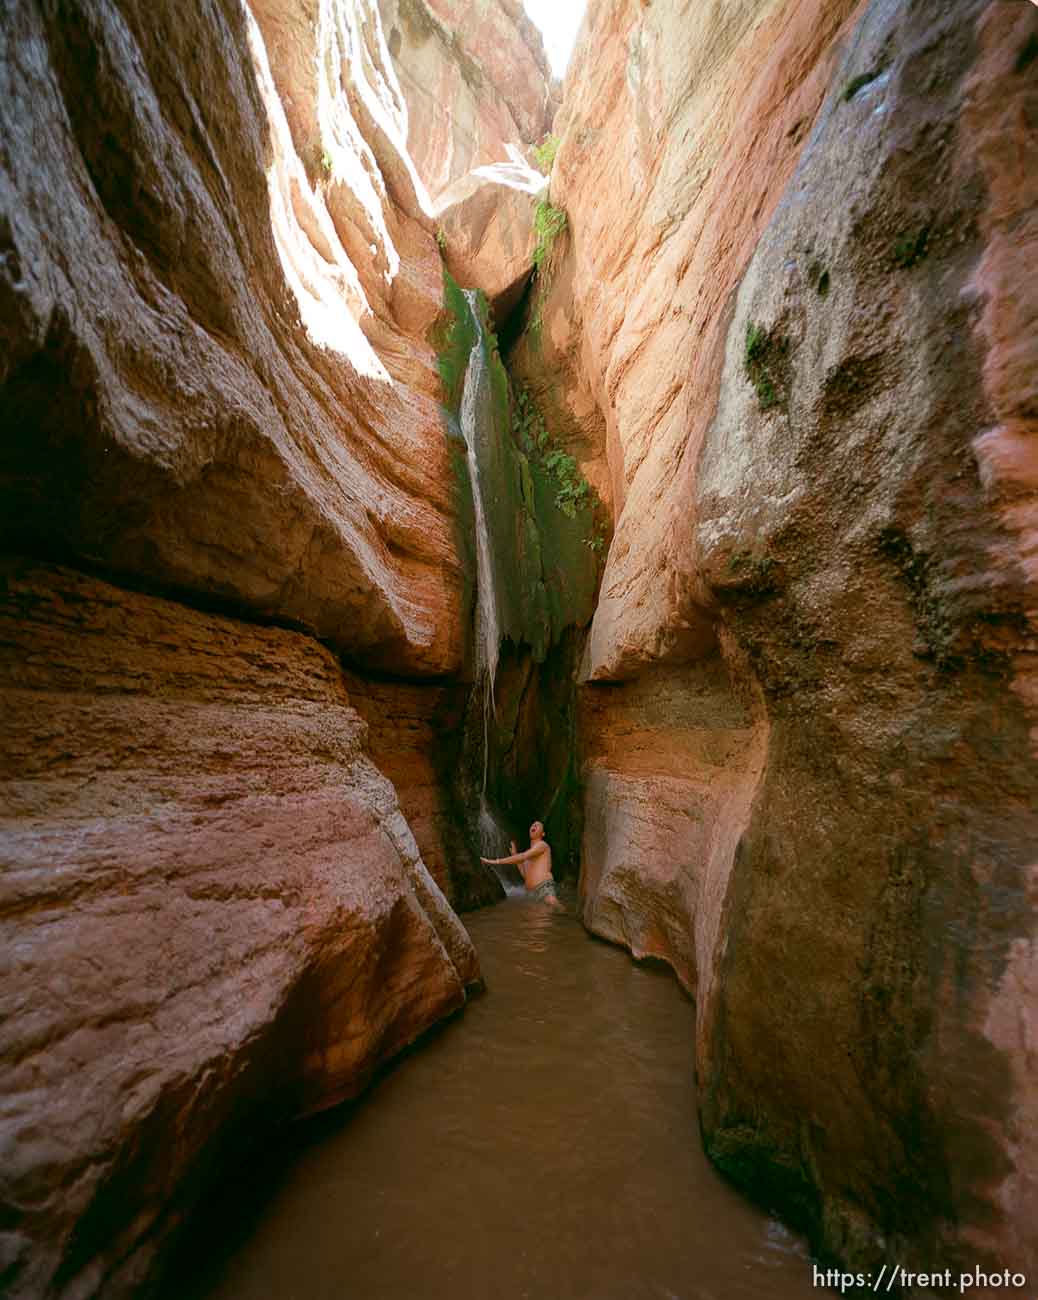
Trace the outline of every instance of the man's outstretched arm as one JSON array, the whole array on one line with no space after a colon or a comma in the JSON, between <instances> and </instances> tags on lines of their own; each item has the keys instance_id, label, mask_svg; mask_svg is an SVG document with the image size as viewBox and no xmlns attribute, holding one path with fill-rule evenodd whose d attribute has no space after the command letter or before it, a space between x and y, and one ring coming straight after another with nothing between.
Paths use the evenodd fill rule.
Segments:
<instances>
[{"instance_id":1,"label":"man's outstretched arm","mask_svg":"<svg viewBox=\"0 0 1038 1300\"><path fill-rule=\"evenodd\" d=\"M483 863L491 865L520 865L526 862L545 851L546 845L538 844L524 851L518 852L503 858L493 859L481 857Z\"/></svg>"}]
</instances>

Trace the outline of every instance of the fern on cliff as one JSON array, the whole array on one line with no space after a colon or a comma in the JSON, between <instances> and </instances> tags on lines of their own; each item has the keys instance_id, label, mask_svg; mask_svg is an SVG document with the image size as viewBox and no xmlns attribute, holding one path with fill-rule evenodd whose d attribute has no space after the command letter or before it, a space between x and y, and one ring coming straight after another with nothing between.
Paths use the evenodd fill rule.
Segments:
<instances>
[{"instance_id":1,"label":"fern on cliff","mask_svg":"<svg viewBox=\"0 0 1038 1300\"><path fill-rule=\"evenodd\" d=\"M537 459L552 483L556 507L569 519L576 519L581 510L591 511L592 528L584 544L597 553L602 550L605 540L605 527L598 518L600 502L592 486L581 473L574 458L555 444L536 405L524 386L515 385L512 413L513 433L522 450Z\"/></svg>"},{"instance_id":2,"label":"fern on cliff","mask_svg":"<svg viewBox=\"0 0 1038 1300\"><path fill-rule=\"evenodd\" d=\"M553 206L548 198L538 201L534 216L534 228L537 239L532 259L535 268L540 271L549 258L556 241L567 229L567 215L564 209Z\"/></svg>"},{"instance_id":3,"label":"fern on cliff","mask_svg":"<svg viewBox=\"0 0 1038 1300\"><path fill-rule=\"evenodd\" d=\"M537 168L545 175L549 176L560 144L559 137L547 133L539 145L533 147L532 152Z\"/></svg>"}]
</instances>

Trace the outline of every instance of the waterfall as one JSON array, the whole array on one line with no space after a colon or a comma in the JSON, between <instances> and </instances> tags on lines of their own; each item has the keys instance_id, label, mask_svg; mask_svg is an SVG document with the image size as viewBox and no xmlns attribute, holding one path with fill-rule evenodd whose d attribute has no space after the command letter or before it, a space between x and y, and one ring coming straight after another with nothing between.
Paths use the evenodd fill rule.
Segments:
<instances>
[{"instance_id":1,"label":"waterfall","mask_svg":"<svg viewBox=\"0 0 1038 1300\"><path fill-rule=\"evenodd\" d=\"M460 413L461 430L467 447L467 460L472 492L476 533L477 570L476 617L476 670L483 689L483 764L482 791L485 796L489 750L489 727L491 715L496 717L494 695L500 638L500 629L492 559L482 492L478 452L481 419L489 405L488 370L483 329L476 305L476 291L465 289L464 294L475 330L475 337L466 370Z\"/></svg>"},{"instance_id":2,"label":"waterfall","mask_svg":"<svg viewBox=\"0 0 1038 1300\"><path fill-rule=\"evenodd\" d=\"M486 857L505 856L508 852L508 835L495 814L484 794L480 800L478 827L481 854ZM493 868L507 896L524 895L526 891L521 874L516 866L497 866Z\"/></svg>"},{"instance_id":3,"label":"waterfall","mask_svg":"<svg viewBox=\"0 0 1038 1300\"><path fill-rule=\"evenodd\" d=\"M475 333L465 375L460 411L460 424L467 451L467 463L472 493L476 543L475 688L481 697L482 727L482 772L478 819L475 829L481 855L489 858L507 855L509 837L487 795L491 718L496 716L495 689L501 633L494 569L480 466L480 453L482 449L484 465L492 463L486 439L495 435L486 340L474 290L463 291ZM521 875L515 867L493 868L506 894L525 894Z\"/></svg>"}]
</instances>

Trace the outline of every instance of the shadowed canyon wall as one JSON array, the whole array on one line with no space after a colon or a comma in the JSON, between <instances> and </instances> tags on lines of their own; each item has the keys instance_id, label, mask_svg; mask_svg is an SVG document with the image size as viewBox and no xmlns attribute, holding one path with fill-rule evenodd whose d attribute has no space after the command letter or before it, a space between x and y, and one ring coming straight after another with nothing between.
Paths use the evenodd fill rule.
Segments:
<instances>
[{"instance_id":1,"label":"shadowed canyon wall","mask_svg":"<svg viewBox=\"0 0 1038 1300\"><path fill-rule=\"evenodd\" d=\"M463 497L437 349L450 325L433 204L407 147L407 109L372 0L184 6L91 0L61 5L15 0L0 27L0 526L0 613L3 1101L0 1105L0 1286L10 1297L142 1295L199 1194L274 1127L357 1094L380 1064L461 1004L479 976L476 954L451 908L501 897L456 821L441 738L459 733L470 688L472 592ZM535 59L528 32L506 22L495 29L500 60ZM494 120L502 97L486 71L468 106ZM521 149L508 124L483 135ZM548 82L529 83L532 99L548 104Z\"/></svg>"},{"instance_id":2,"label":"shadowed canyon wall","mask_svg":"<svg viewBox=\"0 0 1038 1300\"><path fill-rule=\"evenodd\" d=\"M254 627L49 566L8 562L4 568L2 687L5 739L0 777L4 805L3 1114L4 1277L6 1295L137 1294L206 1179L264 1130L356 1095L376 1066L465 1000L465 988L478 979L478 960L464 930L430 877L390 784L364 753L365 725L351 706L335 657L306 636L278 629Z\"/></svg>"},{"instance_id":3,"label":"shadowed canyon wall","mask_svg":"<svg viewBox=\"0 0 1038 1300\"><path fill-rule=\"evenodd\" d=\"M541 816L561 870L580 870L580 908L591 931L670 964L695 999L700 1125L708 1153L736 1183L807 1231L818 1254L863 1267L1014 1267L1038 1278L1038 1107L1035 932L1038 849L1035 503L1038 420L1038 10L1020 0L593 0L561 100L518 0L221 0L187 8L161 0L10 0L0 32L0 786L3 1086L0 1108L0 1285L15 1298L144 1295L190 1209L225 1167L275 1126L354 1096L389 1057L463 1003L479 963L452 909L493 901L501 888L474 860L482 795L506 834ZM498 628L493 700L480 662L471 448L478 464ZM560 139L549 188L525 160L549 126ZM545 197L567 225L549 249L533 223Z\"/></svg>"},{"instance_id":4,"label":"shadowed canyon wall","mask_svg":"<svg viewBox=\"0 0 1038 1300\"><path fill-rule=\"evenodd\" d=\"M568 214L568 235L528 305L529 327L510 356L615 511L615 529L582 670L585 812L581 900L592 931L669 961L696 998L700 1122L708 1153L737 1183L807 1229L818 1251L869 1268L884 1262L936 1269L977 1261L1036 1274L1035 888L1038 839L1035 691L1034 440L1038 415L1036 225L1038 11L1002 0L728 3L592 3L565 90L549 199Z\"/></svg>"}]
</instances>

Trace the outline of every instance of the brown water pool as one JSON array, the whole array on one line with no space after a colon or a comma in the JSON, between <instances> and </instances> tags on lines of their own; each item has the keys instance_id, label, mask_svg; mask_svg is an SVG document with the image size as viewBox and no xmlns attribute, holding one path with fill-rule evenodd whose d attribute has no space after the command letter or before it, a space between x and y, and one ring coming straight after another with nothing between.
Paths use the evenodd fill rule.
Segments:
<instances>
[{"instance_id":1,"label":"brown water pool","mask_svg":"<svg viewBox=\"0 0 1038 1300\"><path fill-rule=\"evenodd\" d=\"M178 1276L174 1289L180 1300L606 1300L819 1300L806 1250L798 1239L740 1198L713 1170L700 1150L693 1084L693 1007L669 972L637 965L623 952L588 938L577 920L521 898L465 918L481 956L488 992L377 1083L366 1099L285 1156L242 1225L197 1248L194 1277Z\"/></svg>"}]
</instances>

